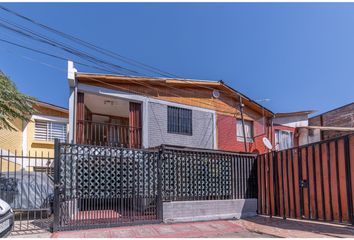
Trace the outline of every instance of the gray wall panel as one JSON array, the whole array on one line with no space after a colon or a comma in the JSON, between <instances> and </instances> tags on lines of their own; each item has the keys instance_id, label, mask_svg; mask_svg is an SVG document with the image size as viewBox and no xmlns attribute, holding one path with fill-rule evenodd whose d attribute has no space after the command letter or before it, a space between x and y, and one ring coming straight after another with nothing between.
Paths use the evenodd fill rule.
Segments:
<instances>
[{"instance_id":1,"label":"gray wall panel","mask_svg":"<svg viewBox=\"0 0 354 240\"><path fill-rule=\"evenodd\" d=\"M167 105L162 104L158 103L154 103L150 102L148 105L148 117L149 121L148 126L148 143L149 147L154 147L163 144L183 146L192 147L213 149L214 145L213 120L213 114L210 112L206 112L192 109L192 124L193 132L192 136L179 134L167 133Z\"/></svg>"}]
</instances>

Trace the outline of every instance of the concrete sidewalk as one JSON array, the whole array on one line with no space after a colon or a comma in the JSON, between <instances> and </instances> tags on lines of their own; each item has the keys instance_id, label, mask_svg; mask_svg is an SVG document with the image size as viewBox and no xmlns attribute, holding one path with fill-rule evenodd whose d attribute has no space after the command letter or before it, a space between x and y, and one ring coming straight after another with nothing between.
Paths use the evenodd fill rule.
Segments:
<instances>
[{"instance_id":1,"label":"concrete sidewalk","mask_svg":"<svg viewBox=\"0 0 354 240\"><path fill-rule=\"evenodd\" d=\"M144 238L159 238L163 237L170 238L194 237L235 238L265 238L270 237L303 238L310 238L339 237L354 238L354 228L351 226L339 225L324 223L319 223L311 221L288 220L284 220L280 218L272 218L260 216L238 220L209 221L204 222L160 224L107 228L58 232L53 234L47 233L42 234L24 235L10 236L16 238L16 237L37 238L43 237L62 238Z\"/></svg>"},{"instance_id":2,"label":"concrete sidewalk","mask_svg":"<svg viewBox=\"0 0 354 240\"><path fill-rule=\"evenodd\" d=\"M271 218L264 216L259 216L251 218L243 219L236 221L231 221L235 224L240 227L242 227L253 232L255 232L282 238L320 238L329 237L350 238L354 238L354 228L353 226L334 224L320 222L301 220L287 219L277 218L275 217Z\"/></svg>"},{"instance_id":3,"label":"concrete sidewalk","mask_svg":"<svg viewBox=\"0 0 354 240\"><path fill-rule=\"evenodd\" d=\"M175 238L198 237L223 237L227 235L227 237L268 237L257 233L253 233L240 226L229 221L209 221L207 222L181 223L169 224L161 224L147 225L123 227L86 230L78 231L60 232L52 234L52 238Z\"/></svg>"}]
</instances>

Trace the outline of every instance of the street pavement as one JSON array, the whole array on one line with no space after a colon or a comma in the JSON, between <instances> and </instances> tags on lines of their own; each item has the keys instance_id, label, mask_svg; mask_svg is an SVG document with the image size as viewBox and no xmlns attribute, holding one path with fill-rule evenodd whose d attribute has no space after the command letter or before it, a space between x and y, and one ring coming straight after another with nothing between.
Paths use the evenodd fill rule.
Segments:
<instances>
[{"instance_id":1,"label":"street pavement","mask_svg":"<svg viewBox=\"0 0 354 240\"><path fill-rule=\"evenodd\" d=\"M162 224L154 224L133 226L93 229L87 230L66 231L53 233L45 233L29 235L14 235L10 237L42 238L40 237L65 238L184 238L188 237L193 238L197 237L210 238L266 238L270 237L307 238L339 237L354 238L354 228L351 226L312 222L310 221L286 220L279 218L272 218L261 216L238 220L226 220L186 223Z\"/></svg>"}]
</instances>

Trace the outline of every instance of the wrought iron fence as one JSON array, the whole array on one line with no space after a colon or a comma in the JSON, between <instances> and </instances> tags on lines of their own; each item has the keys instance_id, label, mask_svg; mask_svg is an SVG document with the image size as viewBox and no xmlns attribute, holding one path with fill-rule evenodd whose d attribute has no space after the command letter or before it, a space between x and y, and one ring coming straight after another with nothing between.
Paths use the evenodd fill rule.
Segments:
<instances>
[{"instance_id":1,"label":"wrought iron fence","mask_svg":"<svg viewBox=\"0 0 354 240\"><path fill-rule=\"evenodd\" d=\"M127 225L162 221L162 201L235 199L240 198L255 198L257 193L256 166L255 155L195 149L181 149L169 146L164 146L148 150L119 148L108 146L65 144L56 143L55 195L54 208L54 230L62 230Z\"/></svg>"},{"instance_id":2,"label":"wrought iron fence","mask_svg":"<svg viewBox=\"0 0 354 240\"><path fill-rule=\"evenodd\" d=\"M201 149L181 148L169 146L164 146L153 149L135 149L106 146L68 144L56 142L55 160L47 154L37 153L20 154L0 151L0 198L9 203L15 212L15 220L14 233L35 233L50 229L52 226L58 230L127 225L162 221L162 201L182 201L251 198L256 197L257 189L255 156L251 154L241 154Z\"/></svg>"},{"instance_id":3,"label":"wrought iron fence","mask_svg":"<svg viewBox=\"0 0 354 240\"><path fill-rule=\"evenodd\" d=\"M127 225L146 223L160 222L162 218L161 213L161 191L160 182L157 170L159 166L159 153L154 151L134 149L118 148L106 146L67 144L62 144L56 143L56 158L55 181L56 185L54 207L54 230L64 230Z\"/></svg>"},{"instance_id":4,"label":"wrought iron fence","mask_svg":"<svg viewBox=\"0 0 354 240\"><path fill-rule=\"evenodd\" d=\"M162 164L162 193L164 201L213 200L234 199L257 198L257 168L256 155L252 154L245 154L212 150L186 148L167 146L162 146L161 150Z\"/></svg>"},{"instance_id":5,"label":"wrought iron fence","mask_svg":"<svg viewBox=\"0 0 354 240\"><path fill-rule=\"evenodd\" d=\"M1 150L0 151L0 198L9 203L14 211L15 217L15 223L13 229L14 234L29 233L37 233L49 229L52 221L53 185L53 159L46 153L29 152L26 154Z\"/></svg>"}]
</instances>

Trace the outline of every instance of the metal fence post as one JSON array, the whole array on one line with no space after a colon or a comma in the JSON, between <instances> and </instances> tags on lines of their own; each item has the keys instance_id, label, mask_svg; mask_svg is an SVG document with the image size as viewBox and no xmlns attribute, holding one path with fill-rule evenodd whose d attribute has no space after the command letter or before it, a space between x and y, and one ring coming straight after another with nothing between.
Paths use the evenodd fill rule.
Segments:
<instances>
[{"instance_id":1,"label":"metal fence post","mask_svg":"<svg viewBox=\"0 0 354 240\"><path fill-rule=\"evenodd\" d=\"M256 173L257 178L256 181L257 197L257 211L256 211L259 216L261 213L260 208L261 210L261 184L259 182L261 178L260 174L261 172L260 165L259 163L261 155L257 155L255 162L255 167L257 170L257 175Z\"/></svg>"},{"instance_id":2,"label":"metal fence post","mask_svg":"<svg viewBox=\"0 0 354 240\"><path fill-rule=\"evenodd\" d=\"M163 220L163 207L162 190L162 170L163 172L162 165L162 156L164 152L164 146L162 145L159 150L157 165L157 217L159 220Z\"/></svg>"},{"instance_id":3,"label":"metal fence post","mask_svg":"<svg viewBox=\"0 0 354 240\"><path fill-rule=\"evenodd\" d=\"M54 211L53 228L53 232L55 232L59 230L59 219L60 210L59 212L60 205L59 200L60 190L59 185L60 187L60 172L59 174L60 168L60 143L59 139L55 139L54 154L54 200L53 205Z\"/></svg>"},{"instance_id":4,"label":"metal fence post","mask_svg":"<svg viewBox=\"0 0 354 240\"><path fill-rule=\"evenodd\" d=\"M274 216L277 216L278 214L278 209L280 209L276 206L278 206L278 169L276 156L276 152L272 151L271 154L272 161L273 179L273 183L274 189L273 193L274 207Z\"/></svg>"},{"instance_id":5,"label":"metal fence post","mask_svg":"<svg viewBox=\"0 0 354 240\"><path fill-rule=\"evenodd\" d=\"M348 212L349 220L352 225L354 225L353 217L353 207L352 190L353 192L351 181L351 168L350 161L349 136L345 136L344 141L344 154L345 158L346 174L346 182L347 194L348 208Z\"/></svg>"}]
</instances>

